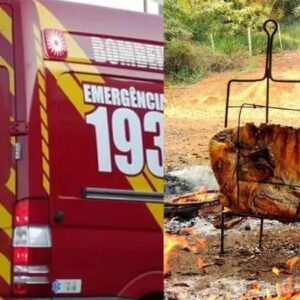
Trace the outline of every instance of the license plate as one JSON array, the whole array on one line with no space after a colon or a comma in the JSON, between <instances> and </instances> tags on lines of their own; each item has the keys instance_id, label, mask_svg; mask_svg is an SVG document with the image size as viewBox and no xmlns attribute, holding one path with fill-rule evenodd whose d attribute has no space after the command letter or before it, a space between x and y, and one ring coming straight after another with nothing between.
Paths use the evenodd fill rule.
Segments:
<instances>
[{"instance_id":1,"label":"license plate","mask_svg":"<svg viewBox=\"0 0 300 300\"><path fill-rule=\"evenodd\" d=\"M52 287L53 292L57 294L76 294L81 293L82 280L76 279L58 279L53 282Z\"/></svg>"}]
</instances>

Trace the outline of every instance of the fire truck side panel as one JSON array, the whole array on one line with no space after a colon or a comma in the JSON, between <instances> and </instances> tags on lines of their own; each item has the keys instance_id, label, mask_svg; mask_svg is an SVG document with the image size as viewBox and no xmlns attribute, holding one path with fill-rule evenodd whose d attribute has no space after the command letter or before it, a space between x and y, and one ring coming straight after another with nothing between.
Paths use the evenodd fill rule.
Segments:
<instances>
[{"instance_id":1,"label":"fire truck side panel","mask_svg":"<svg viewBox=\"0 0 300 300\"><path fill-rule=\"evenodd\" d=\"M42 200L48 207L47 225L51 228L51 259L49 267L49 296L60 297L122 296L135 299L152 292L163 292L163 239L162 235L163 217L163 207L158 197L163 191L162 154L163 75L159 65L150 68L120 64L100 63L95 60L95 39L114 41L115 45L120 45L124 42L140 47L159 50L162 46L162 21L160 17L52 0L31 1L7 0L12 10L6 9L6 13L14 12L13 18L15 42L14 47L0 48L0 55L11 61L10 67L14 69L13 48L17 53L15 58L16 94L16 117L14 113L14 97L9 67L0 67L0 87L10 85L9 95L7 88L0 91L1 99L10 99L10 108L4 100L0 105L0 117L5 111L10 113L9 117L28 124L28 133L15 139L8 136L8 114L4 115L0 131L4 132L0 139L2 167L0 175L1 190L0 217L0 296L11 296L12 268L11 246L13 203L16 194L15 181L17 177L17 199ZM46 47L46 32L62 35L66 40L66 59L56 59L49 57ZM74 294L61 293L51 286L61 280L79 280L82 288ZM21 144L22 156L17 162L17 173L14 168L13 145L16 141ZM106 99L97 101L94 96L106 92ZM137 105L137 94L142 101ZM118 100L110 102L111 96ZM30 296L40 296L31 292Z\"/></svg>"}]
</instances>

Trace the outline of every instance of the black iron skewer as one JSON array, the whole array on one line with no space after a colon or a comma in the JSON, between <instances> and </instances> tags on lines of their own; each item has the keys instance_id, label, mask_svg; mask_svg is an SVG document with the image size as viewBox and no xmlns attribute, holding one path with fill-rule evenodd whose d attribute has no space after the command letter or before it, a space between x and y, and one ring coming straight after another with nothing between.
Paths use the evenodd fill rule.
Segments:
<instances>
[{"instance_id":1,"label":"black iron skewer","mask_svg":"<svg viewBox=\"0 0 300 300\"><path fill-rule=\"evenodd\" d=\"M300 83L300 80L296 80L274 79L272 72L272 61L273 45L274 37L278 29L278 25L275 20L269 19L263 23L263 28L267 35L267 44L266 55L265 72L263 78L253 79L233 79L229 81L227 87L227 91L225 111L225 118L224 127L227 128L228 124L228 116L230 108L239 108L238 123L238 146L240 143L240 136L241 118L242 112L244 108L254 108L252 109L260 108L265 109L265 121L267 125L269 122L269 109L277 109L287 111L293 111L300 112L300 109L295 109L283 107L274 107L270 106L270 82L291 83ZM266 80L266 90L265 105L260 105L245 103L240 106L233 105L232 107L230 104L230 93L231 87L233 83L250 83L263 81ZM242 213L224 212L224 207L222 207L221 226L221 248L220 255L225 253L224 249L225 249L224 243L225 235L225 214L228 214L236 216L253 217L260 218L261 221L260 224L259 247L262 251L263 229L265 216L254 215L252 214ZM239 206L240 192L239 183L246 180L240 180L238 169L237 170L237 194L238 206ZM237 168L241 167L240 166L240 147L238 147L237 162ZM274 217L274 219L282 221L295 222L295 220L287 220ZM274 29L270 33L268 26L273 23ZM277 185L281 183L260 182L263 183ZM296 185L290 185L288 186L300 187ZM272 219L269 216L268 219Z\"/></svg>"}]
</instances>

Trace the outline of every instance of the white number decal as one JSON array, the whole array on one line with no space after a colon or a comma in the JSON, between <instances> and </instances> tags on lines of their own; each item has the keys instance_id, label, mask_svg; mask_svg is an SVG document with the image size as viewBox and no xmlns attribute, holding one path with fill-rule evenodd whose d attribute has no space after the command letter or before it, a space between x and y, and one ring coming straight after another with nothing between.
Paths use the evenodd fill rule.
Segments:
<instances>
[{"instance_id":1,"label":"white number decal","mask_svg":"<svg viewBox=\"0 0 300 300\"><path fill-rule=\"evenodd\" d=\"M104 172L112 172L111 156L110 145L109 132L108 123L107 108L103 107L99 107L92 113L88 115L86 119L88 124L94 125L96 130L96 142L98 151L97 155L98 161L98 167L99 171Z\"/></svg>"},{"instance_id":2,"label":"white number decal","mask_svg":"<svg viewBox=\"0 0 300 300\"><path fill-rule=\"evenodd\" d=\"M144 164L142 131L140 122L139 118L135 112L129 109L117 109L113 114L112 118L113 130L113 137L116 148L120 151L128 155L115 155L115 160L119 170L124 173L129 175L133 175L138 174L142 171Z\"/></svg>"},{"instance_id":3,"label":"white number decal","mask_svg":"<svg viewBox=\"0 0 300 300\"><path fill-rule=\"evenodd\" d=\"M110 139L110 132L107 108L103 107L98 107L95 111L86 117L87 123L95 126L96 132L97 155L98 161L98 168L99 172L112 172L112 150L110 140L113 140L114 145L119 153L113 156L115 164L120 171L127 175L136 175L141 172L146 161L150 171L157 177L163 177L163 164L162 160L163 144L163 115L159 112L147 112L144 119L144 132L154 135L153 140L154 149L144 149L143 142L143 131L140 119L134 111L126 108L120 108L114 111L112 115L112 139Z\"/></svg>"},{"instance_id":4,"label":"white number decal","mask_svg":"<svg viewBox=\"0 0 300 300\"><path fill-rule=\"evenodd\" d=\"M150 171L157 177L163 177L163 144L164 140L163 135L163 117L162 113L156 112L148 112L145 116L144 123L144 127L146 132L153 133L158 133L154 138L154 146L159 149L147 149L146 152L147 163Z\"/></svg>"}]
</instances>

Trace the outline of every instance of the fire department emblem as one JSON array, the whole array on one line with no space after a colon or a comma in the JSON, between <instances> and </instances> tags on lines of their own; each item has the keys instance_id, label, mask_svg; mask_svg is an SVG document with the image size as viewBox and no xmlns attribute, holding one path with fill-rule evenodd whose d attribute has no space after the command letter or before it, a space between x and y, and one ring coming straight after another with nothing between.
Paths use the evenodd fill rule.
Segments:
<instances>
[{"instance_id":1,"label":"fire department emblem","mask_svg":"<svg viewBox=\"0 0 300 300\"><path fill-rule=\"evenodd\" d=\"M44 31L45 42L45 46L48 57L55 59L65 59L67 56L67 45L66 40L64 35L61 31L54 29L48 29Z\"/></svg>"}]
</instances>

